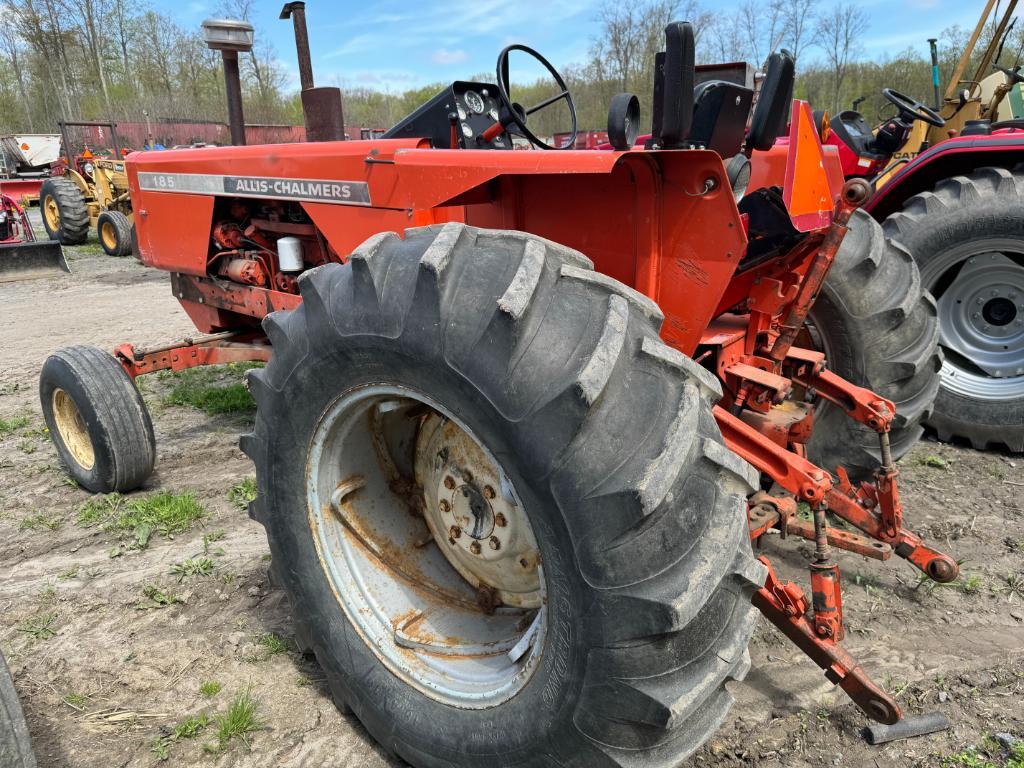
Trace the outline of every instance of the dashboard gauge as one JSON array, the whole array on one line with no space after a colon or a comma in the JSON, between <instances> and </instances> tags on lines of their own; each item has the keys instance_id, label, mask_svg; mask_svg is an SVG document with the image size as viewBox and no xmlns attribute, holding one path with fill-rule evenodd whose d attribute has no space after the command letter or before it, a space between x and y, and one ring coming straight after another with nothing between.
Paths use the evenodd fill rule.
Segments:
<instances>
[{"instance_id":1,"label":"dashboard gauge","mask_svg":"<svg viewBox=\"0 0 1024 768\"><path fill-rule=\"evenodd\" d=\"M499 119L499 114L497 108L492 107L489 112L489 116L493 121L497 122Z\"/></svg>"},{"instance_id":2,"label":"dashboard gauge","mask_svg":"<svg viewBox=\"0 0 1024 768\"><path fill-rule=\"evenodd\" d=\"M459 119L464 122L467 118L467 113L463 107L459 106L457 110Z\"/></svg>"},{"instance_id":3,"label":"dashboard gauge","mask_svg":"<svg viewBox=\"0 0 1024 768\"><path fill-rule=\"evenodd\" d=\"M469 109L478 114L483 114L486 108L484 100L477 92L470 90L464 94L465 102Z\"/></svg>"},{"instance_id":4,"label":"dashboard gauge","mask_svg":"<svg viewBox=\"0 0 1024 768\"><path fill-rule=\"evenodd\" d=\"M462 130L463 134L468 138L472 138L474 134L473 129L467 124L462 124Z\"/></svg>"}]
</instances>

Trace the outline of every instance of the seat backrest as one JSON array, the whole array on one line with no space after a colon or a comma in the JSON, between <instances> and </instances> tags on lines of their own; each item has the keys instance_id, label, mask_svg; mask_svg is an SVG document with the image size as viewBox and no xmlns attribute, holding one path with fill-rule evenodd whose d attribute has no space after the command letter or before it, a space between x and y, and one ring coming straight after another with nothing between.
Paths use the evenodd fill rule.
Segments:
<instances>
[{"instance_id":1,"label":"seat backrest","mask_svg":"<svg viewBox=\"0 0 1024 768\"><path fill-rule=\"evenodd\" d=\"M692 146L698 146L713 150L726 159L741 151L754 92L746 87L722 80L711 80L696 87L692 123L687 143Z\"/></svg>"},{"instance_id":2,"label":"seat backrest","mask_svg":"<svg viewBox=\"0 0 1024 768\"><path fill-rule=\"evenodd\" d=\"M777 138L785 132L790 114L795 77L795 61L790 53L784 49L769 56L757 103L754 110L746 143L748 154L752 149L769 150Z\"/></svg>"},{"instance_id":3,"label":"seat backrest","mask_svg":"<svg viewBox=\"0 0 1024 768\"><path fill-rule=\"evenodd\" d=\"M652 134L658 145L667 148L683 147L690 131L694 96L695 40L692 27L688 22L672 22L665 28L666 50L655 57L655 79L654 84Z\"/></svg>"}]
</instances>

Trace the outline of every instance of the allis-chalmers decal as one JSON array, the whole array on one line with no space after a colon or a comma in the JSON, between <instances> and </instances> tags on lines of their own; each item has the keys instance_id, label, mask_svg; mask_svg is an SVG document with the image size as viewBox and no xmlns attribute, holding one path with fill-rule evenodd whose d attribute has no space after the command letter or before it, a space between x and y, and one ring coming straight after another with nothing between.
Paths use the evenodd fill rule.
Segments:
<instances>
[{"instance_id":1,"label":"allis-chalmers decal","mask_svg":"<svg viewBox=\"0 0 1024 768\"><path fill-rule=\"evenodd\" d=\"M326 180L174 173L139 172L140 189L147 191L244 197L275 198L291 200L369 206L370 202L368 186L365 182L337 180Z\"/></svg>"}]
</instances>

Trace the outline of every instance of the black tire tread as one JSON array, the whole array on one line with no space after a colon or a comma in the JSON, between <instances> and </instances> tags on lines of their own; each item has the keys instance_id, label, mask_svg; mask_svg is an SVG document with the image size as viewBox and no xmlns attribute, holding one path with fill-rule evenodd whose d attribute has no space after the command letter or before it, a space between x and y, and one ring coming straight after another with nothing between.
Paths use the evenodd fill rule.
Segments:
<instances>
[{"instance_id":1,"label":"black tire tread","mask_svg":"<svg viewBox=\"0 0 1024 768\"><path fill-rule=\"evenodd\" d=\"M51 359L58 359L71 371L84 390L102 425L106 441L105 446L94 446L94 450L107 450L111 458L110 476L102 479L103 487L89 489L99 492L126 492L139 487L152 473L156 458L155 439L151 419L139 393L131 379L112 355L95 347L79 345L60 349L51 355ZM56 434L48 403L43 402L43 412L52 435Z\"/></svg>"},{"instance_id":2,"label":"black tire tread","mask_svg":"<svg viewBox=\"0 0 1024 768\"><path fill-rule=\"evenodd\" d=\"M931 189L909 198L901 210L888 216L882 224L884 232L907 248L919 264L925 264L931 255L972 227L988 235L998 230L1012 233L1013 237L1024 239L1024 164L1011 169L999 167L984 167L967 174L941 180ZM964 440L979 450L1003 447L1015 452L1024 452L1024 398L995 403L977 398L967 398L940 386L932 412L923 421L943 441Z\"/></svg>"},{"instance_id":3,"label":"black tire tread","mask_svg":"<svg viewBox=\"0 0 1024 768\"><path fill-rule=\"evenodd\" d=\"M53 177L43 183L40 194L42 201L46 198L48 192L52 192L53 196L57 202L60 213L60 229L58 233L47 232L51 238L59 240L63 245L75 245L83 243L87 240L90 222L87 205L80 189L75 182L63 177ZM44 215L44 229L46 220Z\"/></svg>"},{"instance_id":4,"label":"black tire tread","mask_svg":"<svg viewBox=\"0 0 1024 768\"><path fill-rule=\"evenodd\" d=\"M28 731L21 706L5 659L0 652L0 765L4 768L36 768L37 764L32 749Z\"/></svg>"},{"instance_id":5,"label":"black tire tread","mask_svg":"<svg viewBox=\"0 0 1024 768\"><path fill-rule=\"evenodd\" d=\"M894 456L899 459L920 438L940 384L941 352L938 347L938 320L935 302L923 288L917 265L904 247L884 235L882 228L867 213L857 210L852 217L847 234L809 316L832 356L828 363L839 375L894 402L897 411L889 438ZM830 407L820 417L808 448L812 459L831 472L843 465L854 479L868 479L881 460L877 434Z\"/></svg>"},{"instance_id":6,"label":"black tire tread","mask_svg":"<svg viewBox=\"0 0 1024 768\"><path fill-rule=\"evenodd\" d=\"M116 232L116 241L113 249L108 249L104 242L102 237L99 238L100 244L107 256L122 257L132 252L132 223L125 214L115 210L108 210L100 214L97 221L97 233L101 232L103 224L107 221L111 222Z\"/></svg>"},{"instance_id":7,"label":"black tire tread","mask_svg":"<svg viewBox=\"0 0 1024 768\"><path fill-rule=\"evenodd\" d=\"M522 766L671 766L698 747L724 717L731 700L724 682L744 677L750 661L745 649L756 618L749 597L763 581L763 567L751 556L744 502L757 483L757 472L725 448L709 407L722 393L715 377L660 341L661 311L646 297L594 271L586 258L560 245L524 233L486 230L451 223L373 236L354 251L347 266L331 265L312 270L299 279L303 304L291 313L275 313L264 322L276 350L269 366L246 376L258 406L255 430L240 445L256 464L260 490L250 514L265 524L274 545L267 499L269 419L293 373L309 353L308 338L329 345L332 332L342 337L374 331L400 340L422 327L434 327L450 369L474 382L481 367L498 365L507 375L530 357L555 326L578 335L567 366L558 370L530 367L538 382L520 382L497 406L520 424L569 424L551 427L550 487L570 529L578 563L600 606L594 613L600 636L591 649L582 693L573 716L574 732L561 734L557 754L539 752ZM336 698L350 706L376 738L418 767L450 765L444 757L403 741L399 724L384 732L373 722L327 658L304 609L293 613L324 669ZM612 462L594 459L616 420L631 414L630 401L643 384L672 394L662 414L643 414L658 425L631 442L618 445ZM469 307L458 301L462 286L485 279L492 302ZM570 306L573 298L603 309L593 323L551 308ZM479 252L508 253L508 260L480 266ZM495 331L485 350L477 343L487 327ZM587 510L569 510L580 497L587 500ZM675 654L654 652L665 646L677 649Z\"/></svg>"}]
</instances>

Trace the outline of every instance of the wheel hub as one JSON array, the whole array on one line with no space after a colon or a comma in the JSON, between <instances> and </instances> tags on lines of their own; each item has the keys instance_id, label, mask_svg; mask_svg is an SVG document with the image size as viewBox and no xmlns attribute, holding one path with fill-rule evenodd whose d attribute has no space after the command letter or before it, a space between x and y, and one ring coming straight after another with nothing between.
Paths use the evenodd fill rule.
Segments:
<instances>
[{"instance_id":1,"label":"wheel hub","mask_svg":"<svg viewBox=\"0 0 1024 768\"><path fill-rule=\"evenodd\" d=\"M95 453L83 418L75 402L65 390L58 388L53 391L52 400L52 408L54 421L61 439L76 462L86 471L90 470L95 464Z\"/></svg>"},{"instance_id":2,"label":"wheel hub","mask_svg":"<svg viewBox=\"0 0 1024 768\"><path fill-rule=\"evenodd\" d=\"M416 477L424 492L426 522L439 546L451 564L474 586L496 590L498 598L506 605L533 608L541 606L537 569L537 546L523 508L512 497L508 482L475 442L453 422L435 413L426 419L421 427L416 452Z\"/></svg>"},{"instance_id":3,"label":"wheel hub","mask_svg":"<svg viewBox=\"0 0 1024 768\"><path fill-rule=\"evenodd\" d=\"M945 386L966 396L990 399L1012 399L1024 393L1024 268L1004 252L992 250L971 255L946 268L946 275L959 264L959 270L938 297L941 342L947 353L942 372ZM943 286L942 275L936 274L929 282L931 291Z\"/></svg>"},{"instance_id":4,"label":"wheel hub","mask_svg":"<svg viewBox=\"0 0 1024 768\"><path fill-rule=\"evenodd\" d=\"M326 410L311 439L306 467L309 523L319 562L348 621L377 658L400 679L430 697L453 706L478 709L495 706L519 693L536 668L543 651L547 617L543 574L530 519L506 472L466 426L429 398L401 387L377 385L349 391Z\"/></svg>"}]
</instances>

